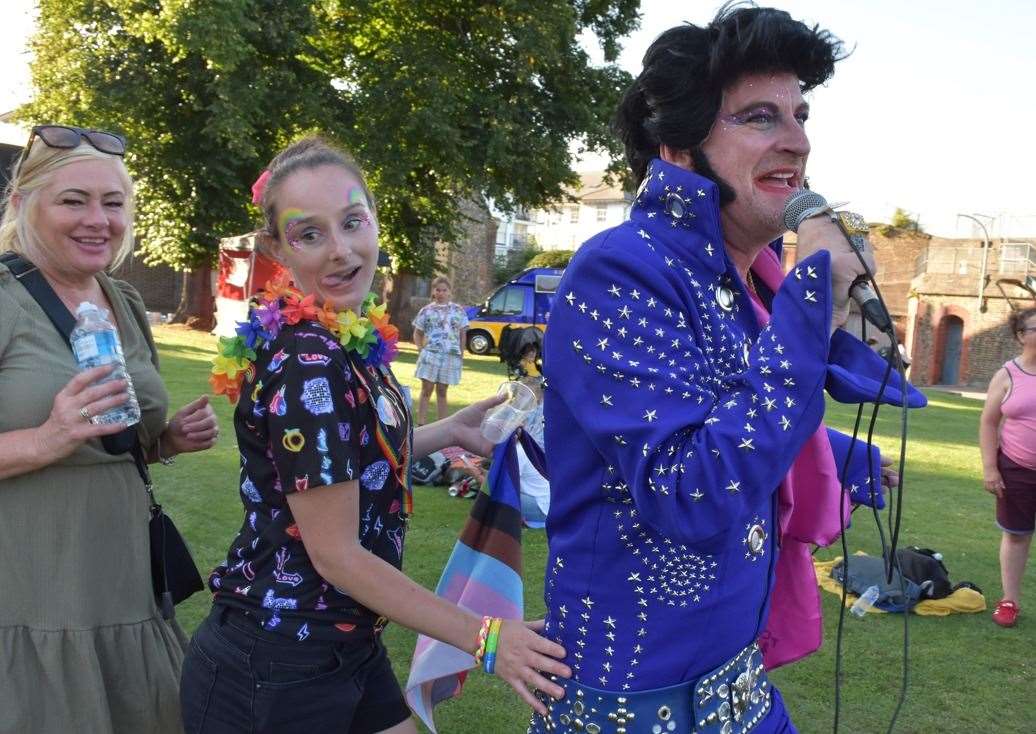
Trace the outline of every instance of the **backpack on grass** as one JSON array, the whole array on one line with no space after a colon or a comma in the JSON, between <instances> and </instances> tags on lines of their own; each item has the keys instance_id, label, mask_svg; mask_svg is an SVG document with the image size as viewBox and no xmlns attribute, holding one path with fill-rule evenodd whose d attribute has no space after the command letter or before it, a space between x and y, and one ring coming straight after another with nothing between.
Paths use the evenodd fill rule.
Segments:
<instances>
[{"instance_id":1,"label":"backpack on grass","mask_svg":"<svg viewBox=\"0 0 1036 734\"><path fill-rule=\"evenodd\" d=\"M412 478L414 483L422 485L430 485L443 483L444 476L451 463L442 452L437 451L415 460L412 466Z\"/></svg>"},{"instance_id":2,"label":"backpack on grass","mask_svg":"<svg viewBox=\"0 0 1036 734\"><path fill-rule=\"evenodd\" d=\"M897 559L903 576L921 587L923 597L934 599L941 599L947 597L957 589L963 587L971 588L981 593L981 589L969 582L961 582L955 585L951 583L948 571L942 561L942 554L931 549L911 546L897 550Z\"/></svg>"}]
</instances>

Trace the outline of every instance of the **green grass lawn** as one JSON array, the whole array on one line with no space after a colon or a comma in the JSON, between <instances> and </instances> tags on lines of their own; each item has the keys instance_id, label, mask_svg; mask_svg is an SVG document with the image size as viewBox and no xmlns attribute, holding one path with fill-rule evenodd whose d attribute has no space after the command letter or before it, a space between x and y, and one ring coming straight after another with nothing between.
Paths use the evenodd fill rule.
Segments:
<instances>
[{"instance_id":1,"label":"green grass lawn","mask_svg":"<svg viewBox=\"0 0 1036 734\"><path fill-rule=\"evenodd\" d=\"M994 626L988 613L941 618L910 616L910 687L895 731L922 734L937 732L1036 732L1036 564L1029 564L1021 606L1029 611L1014 630ZM942 550L953 581L970 580L984 589L990 607L999 598L998 539L991 496L981 490L977 427L981 403L933 392L928 409L911 413L901 545L919 545ZM188 538L199 565L206 571L220 561L243 519L237 486L238 463L229 404L222 398L215 402L224 430L217 447L208 452L181 457L173 467L154 467L159 497ZM846 616L844 640L841 732L885 732L901 682L903 623L902 615L869 615L861 620ZM834 658L838 599L824 592L825 644L817 654L772 673L799 730L805 734L832 731ZM407 541L406 573L433 589L471 504L448 497L442 488L415 488L416 512ZM444 734L523 732L529 715L518 699L498 679L473 673L461 698L438 707L437 723ZM155 330L162 353L162 370L175 408L205 392L213 337L173 327L161 327ZM466 357L463 383L449 391L451 411L492 393L506 375L497 357ZM524 535L527 618L543 615L542 572L547 554L544 532L528 531ZM386 641L400 681L405 681L415 635L395 624L386 631ZM871 515L860 510L848 535L849 549L879 553L878 538ZM190 634L208 611L209 595L200 593L177 609L182 625ZM878 422L877 442L885 450L898 446L898 412L886 408ZM394 369L402 383L418 387L413 375L416 352L406 343ZM856 410L832 403L827 423L843 430L850 428ZM841 554L838 544L817 554L824 560Z\"/></svg>"}]
</instances>

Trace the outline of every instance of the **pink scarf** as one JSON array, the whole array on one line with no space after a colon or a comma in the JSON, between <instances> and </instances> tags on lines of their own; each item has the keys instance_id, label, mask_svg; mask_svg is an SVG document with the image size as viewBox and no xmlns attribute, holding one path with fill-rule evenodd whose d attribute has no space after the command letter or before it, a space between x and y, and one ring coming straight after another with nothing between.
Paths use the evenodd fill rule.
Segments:
<instances>
[{"instance_id":1,"label":"pink scarf","mask_svg":"<svg viewBox=\"0 0 1036 734\"><path fill-rule=\"evenodd\" d=\"M839 499L845 504L844 517L849 518L849 499L843 496L834 459L825 427L822 423L801 449L779 489L779 526L781 547L775 571L768 622L758 641L766 669L772 669L802 658L818 649L822 642L823 627L820 594L811 557L810 544L825 546L837 539L841 531ZM765 247L752 265L753 277L764 282L773 293L778 290L784 277L778 256L770 247ZM770 315L754 295L753 305L761 327L768 323Z\"/></svg>"}]
</instances>

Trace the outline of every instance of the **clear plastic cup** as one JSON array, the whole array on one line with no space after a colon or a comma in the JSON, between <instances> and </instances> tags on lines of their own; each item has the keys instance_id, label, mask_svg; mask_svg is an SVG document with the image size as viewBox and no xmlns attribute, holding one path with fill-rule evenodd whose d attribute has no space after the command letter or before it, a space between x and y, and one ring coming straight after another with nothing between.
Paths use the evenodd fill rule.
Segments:
<instances>
[{"instance_id":1,"label":"clear plastic cup","mask_svg":"<svg viewBox=\"0 0 1036 734\"><path fill-rule=\"evenodd\" d=\"M524 423L527 418L536 408L538 401L532 390L527 386L519 382L510 381L502 383L497 393L506 397L504 402L487 411L481 423L480 429L483 436L494 445L506 440L514 431Z\"/></svg>"}]
</instances>

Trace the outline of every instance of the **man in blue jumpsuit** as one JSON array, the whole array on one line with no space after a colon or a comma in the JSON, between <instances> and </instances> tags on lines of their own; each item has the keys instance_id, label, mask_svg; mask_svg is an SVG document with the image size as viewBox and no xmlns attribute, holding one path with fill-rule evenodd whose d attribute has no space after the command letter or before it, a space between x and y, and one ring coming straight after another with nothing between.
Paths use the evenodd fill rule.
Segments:
<instances>
[{"instance_id":1,"label":"man in blue jumpsuit","mask_svg":"<svg viewBox=\"0 0 1036 734\"><path fill-rule=\"evenodd\" d=\"M848 313L848 286L863 270L845 243L813 241L800 231L797 266L771 290L749 274L758 256L783 233L782 213L788 197L803 185L809 145L804 126L809 109L801 94L829 78L842 50L839 41L774 9L725 8L708 27L680 26L662 34L645 54L644 69L623 99L616 121L639 189L628 221L583 244L565 272L545 340L546 450L552 493L548 525L549 556L545 581L548 636L565 646L573 673L563 701L548 700L548 716L534 716L529 732L710 732L734 734L794 731L777 691L768 683L757 642L767 620L778 547L778 488L822 420L832 343L853 338L837 330Z\"/></svg>"}]
</instances>

